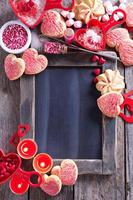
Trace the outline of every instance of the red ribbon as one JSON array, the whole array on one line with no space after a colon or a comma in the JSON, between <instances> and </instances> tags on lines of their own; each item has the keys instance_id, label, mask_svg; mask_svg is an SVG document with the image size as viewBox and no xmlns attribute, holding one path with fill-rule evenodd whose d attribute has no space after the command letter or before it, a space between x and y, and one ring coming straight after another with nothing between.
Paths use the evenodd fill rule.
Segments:
<instances>
[{"instance_id":1,"label":"red ribbon","mask_svg":"<svg viewBox=\"0 0 133 200\"><path fill-rule=\"evenodd\" d=\"M120 106L121 110L125 109L126 110L128 111L128 115L124 114L126 113L121 112L119 116L125 121L129 123L133 123L133 99L129 98L129 97L133 95L133 90L132 90L127 93L123 94L124 100L123 104Z\"/></svg>"}]
</instances>

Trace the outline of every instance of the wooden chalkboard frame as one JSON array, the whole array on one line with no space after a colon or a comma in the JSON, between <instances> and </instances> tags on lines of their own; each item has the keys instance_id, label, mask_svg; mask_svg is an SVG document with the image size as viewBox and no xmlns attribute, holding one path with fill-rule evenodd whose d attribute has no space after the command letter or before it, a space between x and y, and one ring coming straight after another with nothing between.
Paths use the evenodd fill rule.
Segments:
<instances>
[{"instance_id":1,"label":"wooden chalkboard frame","mask_svg":"<svg viewBox=\"0 0 133 200\"><path fill-rule=\"evenodd\" d=\"M113 119L103 116L102 119L102 159L76 160L75 160L78 166L79 172L79 174L94 174L109 175L115 173L116 169L116 147L117 141L116 143L117 133L117 119ZM20 93L21 97L20 108L20 119L21 123L29 123L31 126L30 135L30 137L28 133L28 137L35 139L35 77L33 76L23 76L20 81ZM106 63L102 68L103 71L109 68L113 70L117 69L117 60L115 59L107 59ZM90 58L91 54L85 53L88 54L88 60L86 60L86 64L84 64L84 66L88 67L86 66L98 67L98 65L91 63ZM57 61L59 59L61 59L61 56L55 56L54 54L54 61L49 63L49 67L52 66L53 68L53 62L55 63L54 66L58 66ZM75 64L74 61L75 56L72 56L74 66L83 66L80 62ZM116 56L116 53L112 52L103 52L106 53L106 54ZM57 164L62 160L55 160L56 165ZM69 62L67 62L68 64L67 68L68 66L69 68ZM84 52L79 55L85 54ZM68 57L68 59L70 55L69 53Z\"/></svg>"}]
</instances>

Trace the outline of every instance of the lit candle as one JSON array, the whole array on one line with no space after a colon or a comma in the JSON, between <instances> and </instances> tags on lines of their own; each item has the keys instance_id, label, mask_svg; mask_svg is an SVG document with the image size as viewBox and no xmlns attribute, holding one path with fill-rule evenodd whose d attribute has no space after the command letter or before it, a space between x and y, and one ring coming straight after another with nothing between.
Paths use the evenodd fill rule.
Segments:
<instances>
[{"instance_id":1,"label":"lit candle","mask_svg":"<svg viewBox=\"0 0 133 200\"><path fill-rule=\"evenodd\" d=\"M25 139L23 140L19 143L17 147L17 151L21 158L22 157L24 159L29 159L33 158L36 154L38 149L37 145L35 141L31 139Z\"/></svg>"},{"instance_id":2,"label":"lit candle","mask_svg":"<svg viewBox=\"0 0 133 200\"><path fill-rule=\"evenodd\" d=\"M9 184L9 186L12 192L17 195L22 195L27 192L28 188L29 188L29 184L26 180L21 177L17 176L19 175L14 175Z\"/></svg>"},{"instance_id":3,"label":"lit candle","mask_svg":"<svg viewBox=\"0 0 133 200\"><path fill-rule=\"evenodd\" d=\"M40 174L44 174L50 171L53 166L53 160L50 155L43 153L41 153L37 155L33 160L33 166L34 170L40 173Z\"/></svg>"}]
</instances>

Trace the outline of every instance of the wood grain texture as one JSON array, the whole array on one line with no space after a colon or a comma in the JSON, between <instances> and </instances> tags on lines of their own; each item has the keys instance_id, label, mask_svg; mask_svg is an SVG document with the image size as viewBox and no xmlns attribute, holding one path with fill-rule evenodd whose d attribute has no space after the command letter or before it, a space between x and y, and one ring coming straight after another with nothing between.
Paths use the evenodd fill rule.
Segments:
<instances>
[{"instance_id":1,"label":"wood grain texture","mask_svg":"<svg viewBox=\"0 0 133 200\"><path fill-rule=\"evenodd\" d=\"M114 119L108 118L105 116L103 116L103 174L110 174L115 173L116 169L116 149L117 127L117 123L116 125L117 120L116 118ZM115 60L110 60L107 62L106 63L104 67L104 70L109 69L116 70L117 68L117 61ZM117 56L116 55L115 53L109 53L112 54L113 56Z\"/></svg>"},{"instance_id":2,"label":"wood grain texture","mask_svg":"<svg viewBox=\"0 0 133 200\"><path fill-rule=\"evenodd\" d=\"M5 56L7 55L0 47L0 148L1 148L6 152L15 151L15 149L10 145L9 144L9 140L13 132L17 130L17 125L19 124L20 120L20 112L19 108L20 102L20 84L19 80L13 82L8 80L6 77L3 66ZM10 9L8 1L3 0L1 1L0 2L0 26L2 26L5 22L14 18L14 16ZM28 195L26 194L22 197L18 197L15 195L10 191L8 183L4 184L5 185L0 186L0 200L26 200L28 199Z\"/></svg>"},{"instance_id":3,"label":"wood grain texture","mask_svg":"<svg viewBox=\"0 0 133 200\"><path fill-rule=\"evenodd\" d=\"M125 132L126 148L126 194L127 200L132 200L133 198L133 147L132 149L133 141L133 124L126 124L125 129L126 127ZM131 67L127 68L126 67L125 74L126 87L127 85L126 90L127 92L133 89L133 83L132 79L133 75L133 68L129 68Z\"/></svg>"}]
</instances>

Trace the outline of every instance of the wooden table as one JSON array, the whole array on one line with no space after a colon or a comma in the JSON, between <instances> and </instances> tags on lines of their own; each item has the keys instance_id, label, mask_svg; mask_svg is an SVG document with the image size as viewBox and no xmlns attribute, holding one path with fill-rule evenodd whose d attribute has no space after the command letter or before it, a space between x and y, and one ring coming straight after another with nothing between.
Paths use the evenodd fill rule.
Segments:
<instances>
[{"instance_id":1,"label":"wooden table","mask_svg":"<svg viewBox=\"0 0 133 200\"><path fill-rule=\"evenodd\" d=\"M0 187L0 200L43 200L47 199L62 200L126 200L124 199L131 200L133 199L133 150L133 125L125 124L123 122L119 117L118 120L118 131L117 140L118 144L117 155L117 169L115 174L111 176L85 175L79 177L77 184L73 187L64 187L61 193L57 197L51 198L46 195L39 189L32 189L27 193L23 196L16 196L10 192L9 188L8 183ZM7 79L3 68L3 64L6 53L0 49L1 66L0 71L0 139L0 147L7 152L13 149L8 145L8 141L12 133L16 128L20 121L20 80L12 82ZM9 5L8 0L0 0L0 25L9 20L13 19L14 17ZM120 63L118 64L120 72L125 76L126 88L126 92L133 88L133 68L130 67L125 69Z\"/></svg>"}]
</instances>

